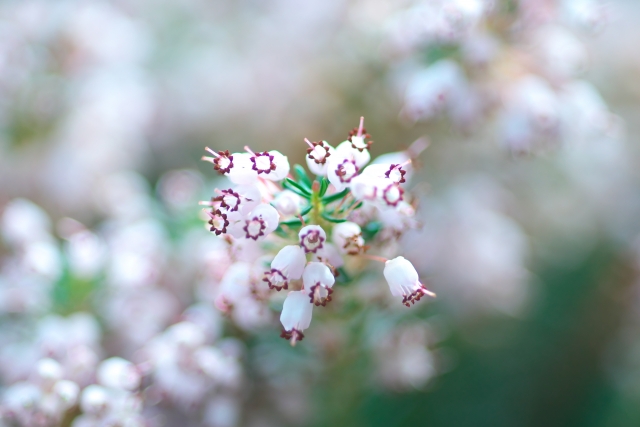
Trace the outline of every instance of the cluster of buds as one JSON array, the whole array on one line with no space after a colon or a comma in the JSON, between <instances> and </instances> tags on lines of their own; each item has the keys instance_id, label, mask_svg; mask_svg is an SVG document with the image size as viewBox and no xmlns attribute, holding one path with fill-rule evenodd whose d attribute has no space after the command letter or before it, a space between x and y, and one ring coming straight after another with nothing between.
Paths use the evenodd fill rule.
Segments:
<instances>
[{"instance_id":1,"label":"cluster of buds","mask_svg":"<svg viewBox=\"0 0 640 427\"><path fill-rule=\"evenodd\" d=\"M273 294L288 289L280 317L283 328L282 337L290 340L292 345L304 338L303 330L309 327L314 306L326 306L332 299L337 278L347 257L361 257L381 261L385 264L384 274L393 296L401 297L403 305L410 306L425 295L434 296L420 281L413 265L403 257L388 259L366 253L373 247L365 242L365 238L375 241L385 235L399 236L411 221L415 211L403 186L410 178L412 161L427 144L420 139L405 151L383 155L367 166L371 159L369 149L372 143L361 118L359 126L353 129L346 140L334 148L326 141L305 141L308 146L306 160L308 168L317 177L312 180L302 166L294 165L295 178L291 174L287 157L276 151L255 152L245 146L246 153L233 153L205 148L211 155L202 158L213 164L214 170L229 179L236 186L216 190L210 201L203 202L208 221L209 230L246 254L248 245L261 244L249 257L228 267L215 304L225 312L236 310L245 303L252 308L243 312L256 311L256 304L267 302ZM270 266L263 262L270 258Z\"/></svg>"}]
</instances>

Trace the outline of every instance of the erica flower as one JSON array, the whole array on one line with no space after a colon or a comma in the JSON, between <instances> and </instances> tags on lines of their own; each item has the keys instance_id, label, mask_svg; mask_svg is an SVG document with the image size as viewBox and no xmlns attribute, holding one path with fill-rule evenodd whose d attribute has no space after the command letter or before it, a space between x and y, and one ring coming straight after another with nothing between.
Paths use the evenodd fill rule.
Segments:
<instances>
[{"instance_id":1,"label":"erica flower","mask_svg":"<svg viewBox=\"0 0 640 427\"><path fill-rule=\"evenodd\" d=\"M329 158L336 150L325 141L312 142L305 138L305 142L310 146L307 150L306 162L310 171L316 175L322 176L327 174L327 162Z\"/></svg>"},{"instance_id":2,"label":"erica flower","mask_svg":"<svg viewBox=\"0 0 640 427\"><path fill-rule=\"evenodd\" d=\"M251 168L261 177L274 181L279 181L285 178L289 172L290 168L287 157L277 151L273 150L268 152L256 153L250 152L250 160L252 164Z\"/></svg>"},{"instance_id":3,"label":"erica flower","mask_svg":"<svg viewBox=\"0 0 640 427\"><path fill-rule=\"evenodd\" d=\"M364 118L361 117L359 128L354 128L349 134L349 138L336 147L336 155L353 161L358 168L361 168L369 162L371 157L370 156L369 148L372 143L371 141L365 141L371 136L365 133L366 131L363 126Z\"/></svg>"},{"instance_id":4,"label":"erica flower","mask_svg":"<svg viewBox=\"0 0 640 427\"><path fill-rule=\"evenodd\" d=\"M300 291L294 291L290 292L285 299L280 319L283 326L281 337L291 340L293 346L297 341L301 341L304 337L302 331L308 328L311 321L313 304L309 300L305 289Z\"/></svg>"},{"instance_id":5,"label":"erica flower","mask_svg":"<svg viewBox=\"0 0 640 427\"><path fill-rule=\"evenodd\" d=\"M227 227L229 224L227 217L227 215L222 213L219 209L213 210L213 208L211 212L207 211L208 216L209 214L210 219L208 223L211 225L210 231L218 235L223 234L227 232Z\"/></svg>"},{"instance_id":6,"label":"erica flower","mask_svg":"<svg viewBox=\"0 0 640 427\"><path fill-rule=\"evenodd\" d=\"M284 289L288 289L288 284L289 280L301 279L305 267L306 259L304 250L299 245L288 245L281 249L271 263L271 269L265 273L264 281L268 284L269 288L279 290Z\"/></svg>"},{"instance_id":7,"label":"erica flower","mask_svg":"<svg viewBox=\"0 0 640 427\"><path fill-rule=\"evenodd\" d=\"M319 262L309 262L304 270L303 277L304 289L308 294L311 303L313 303L317 306L321 305L325 306L327 302L331 301L332 287L335 282L335 278L328 266Z\"/></svg>"},{"instance_id":8,"label":"erica flower","mask_svg":"<svg viewBox=\"0 0 640 427\"><path fill-rule=\"evenodd\" d=\"M332 236L333 243L335 244L340 252L352 255L356 255L362 252L364 248L364 239L362 238L362 234L360 226L352 222L345 222L336 225L333 229Z\"/></svg>"},{"instance_id":9,"label":"erica flower","mask_svg":"<svg viewBox=\"0 0 640 427\"><path fill-rule=\"evenodd\" d=\"M357 176L359 169L353 156L336 156L328 162L327 169L327 176L330 182L335 188L337 191L341 191L345 188L348 187L354 177Z\"/></svg>"},{"instance_id":10,"label":"erica flower","mask_svg":"<svg viewBox=\"0 0 640 427\"><path fill-rule=\"evenodd\" d=\"M280 213L286 216L289 215L295 215L300 213L302 198L295 193L289 190L283 190L277 194L273 202L274 205Z\"/></svg>"},{"instance_id":11,"label":"erica flower","mask_svg":"<svg viewBox=\"0 0 640 427\"><path fill-rule=\"evenodd\" d=\"M365 141L371 137L366 131L364 127L364 117L361 117L359 127L354 129L349 132L349 136L347 140L351 143L351 147L355 150L362 152L369 149L373 141Z\"/></svg>"},{"instance_id":12,"label":"erica flower","mask_svg":"<svg viewBox=\"0 0 640 427\"><path fill-rule=\"evenodd\" d=\"M279 217L277 210L269 204L263 203L254 208L245 218L229 226L229 233L237 238L242 238L251 239L255 241L264 238L271 233L278 227Z\"/></svg>"},{"instance_id":13,"label":"erica flower","mask_svg":"<svg viewBox=\"0 0 640 427\"><path fill-rule=\"evenodd\" d=\"M239 186L234 189L230 188L225 190L216 190L217 196L212 199L212 202L225 214L238 217L246 214L259 204L261 199L259 190L255 187L251 186Z\"/></svg>"},{"instance_id":14,"label":"erica flower","mask_svg":"<svg viewBox=\"0 0 640 427\"><path fill-rule=\"evenodd\" d=\"M404 305L408 307L421 299L423 295L435 297L433 292L428 291L424 285L420 283L417 271L409 261L402 256L386 261L383 274L389 285L392 296L402 296Z\"/></svg>"},{"instance_id":15,"label":"erica flower","mask_svg":"<svg viewBox=\"0 0 640 427\"><path fill-rule=\"evenodd\" d=\"M214 170L230 179L234 184L249 184L253 182L257 179L257 175L251 170L251 163L249 153L236 153L230 154L229 151L215 151L206 146L205 150L209 152L213 157L202 156L202 159L213 164Z\"/></svg>"},{"instance_id":16,"label":"erica flower","mask_svg":"<svg viewBox=\"0 0 640 427\"><path fill-rule=\"evenodd\" d=\"M326 234L324 230L320 226L316 225L311 225L304 227L300 230L299 235L300 245L306 253L315 253L322 248L326 239Z\"/></svg>"},{"instance_id":17,"label":"erica flower","mask_svg":"<svg viewBox=\"0 0 640 427\"><path fill-rule=\"evenodd\" d=\"M419 281L415 269L403 257L391 260L364 254L370 246L384 246L384 252L389 254L396 246L393 241L412 225L413 207L404 201L404 189L400 186L407 181L412 161L427 144L420 140L404 151L381 156L369 168L371 142L361 119L359 126L350 132L348 139L334 148L325 141L312 142L305 138L308 147L306 157L307 166L317 178L311 178L302 166L294 165L292 175L287 158L277 151L254 152L245 146L246 153L210 152L214 156L204 159L214 164L214 169L229 178L236 187L215 190L217 194L210 201L200 203L211 208L206 211L211 232L226 237L221 242L229 259L222 268L211 294L217 308L226 314L239 328L251 330L269 322L274 292L300 286L290 282L302 279L302 289L288 293L280 316L284 329L282 337L291 340L292 346L304 337L303 332L310 324L313 306L324 306L331 301L336 278L341 272L347 282L349 273L338 269L346 263L345 255L359 255L386 262L385 273L393 295L403 296L403 303L410 305L426 294L432 295ZM327 241L327 231L331 231L331 242ZM264 267L266 260L271 260L269 268ZM364 231L371 244L365 242ZM273 237L262 243L273 232Z\"/></svg>"}]
</instances>

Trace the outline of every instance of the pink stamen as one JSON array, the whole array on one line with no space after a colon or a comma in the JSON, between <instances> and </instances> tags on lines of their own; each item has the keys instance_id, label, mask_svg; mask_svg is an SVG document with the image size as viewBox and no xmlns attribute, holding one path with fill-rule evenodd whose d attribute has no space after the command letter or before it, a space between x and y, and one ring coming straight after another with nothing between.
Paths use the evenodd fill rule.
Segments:
<instances>
[{"instance_id":1,"label":"pink stamen","mask_svg":"<svg viewBox=\"0 0 640 427\"><path fill-rule=\"evenodd\" d=\"M215 160L213 157L203 156L202 156L201 160L209 162L213 164L214 164Z\"/></svg>"},{"instance_id":2,"label":"pink stamen","mask_svg":"<svg viewBox=\"0 0 640 427\"><path fill-rule=\"evenodd\" d=\"M412 160L410 159L406 160L408 161L403 162L403 163L396 166L396 168L400 168L404 166L406 166L412 163Z\"/></svg>"},{"instance_id":3,"label":"pink stamen","mask_svg":"<svg viewBox=\"0 0 640 427\"><path fill-rule=\"evenodd\" d=\"M430 291L423 287L425 286L421 284L423 286L422 291L425 295L435 298L436 298L436 294L435 293Z\"/></svg>"},{"instance_id":4,"label":"pink stamen","mask_svg":"<svg viewBox=\"0 0 640 427\"><path fill-rule=\"evenodd\" d=\"M210 153L216 158L220 157L220 155L216 152L208 147L205 147L205 150Z\"/></svg>"},{"instance_id":5,"label":"pink stamen","mask_svg":"<svg viewBox=\"0 0 640 427\"><path fill-rule=\"evenodd\" d=\"M386 258L378 256L366 254L363 254L362 256L369 259L380 262L385 263L390 260Z\"/></svg>"},{"instance_id":6,"label":"pink stamen","mask_svg":"<svg viewBox=\"0 0 640 427\"><path fill-rule=\"evenodd\" d=\"M364 125L364 118L363 115L360 119L360 121L357 136L362 136Z\"/></svg>"},{"instance_id":7,"label":"pink stamen","mask_svg":"<svg viewBox=\"0 0 640 427\"><path fill-rule=\"evenodd\" d=\"M207 201L199 201L199 203L198 204L202 206L215 206L214 203L215 202Z\"/></svg>"},{"instance_id":8,"label":"pink stamen","mask_svg":"<svg viewBox=\"0 0 640 427\"><path fill-rule=\"evenodd\" d=\"M308 145L309 147L313 149L314 147L314 145L310 142L308 138L304 138L304 140Z\"/></svg>"},{"instance_id":9,"label":"pink stamen","mask_svg":"<svg viewBox=\"0 0 640 427\"><path fill-rule=\"evenodd\" d=\"M249 153L254 156L255 156L255 153L247 146L245 146L244 149Z\"/></svg>"},{"instance_id":10,"label":"pink stamen","mask_svg":"<svg viewBox=\"0 0 640 427\"><path fill-rule=\"evenodd\" d=\"M430 145L430 141L427 137L422 137L414 141L407 150L407 151L412 158L418 157L419 154L426 149Z\"/></svg>"}]
</instances>

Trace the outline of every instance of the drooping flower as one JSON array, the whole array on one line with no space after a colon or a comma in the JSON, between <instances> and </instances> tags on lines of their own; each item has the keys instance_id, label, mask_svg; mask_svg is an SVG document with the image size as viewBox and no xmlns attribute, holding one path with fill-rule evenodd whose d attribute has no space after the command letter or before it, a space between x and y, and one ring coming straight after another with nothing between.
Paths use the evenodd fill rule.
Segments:
<instances>
[{"instance_id":1,"label":"drooping flower","mask_svg":"<svg viewBox=\"0 0 640 427\"><path fill-rule=\"evenodd\" d=\"M360 253L364 250L364 241L361 229L359 225L352 222L349 221L335 225L332 232L332 240L340 252L351 255L356 255Z\"/></svg>"},{"instance_id":2,"label":"drooping flower","mask_svg":"<svg viewBox=\"0 0 640 427\"><path fill-rule=\"evenodd\" d=\"M425 286L420 282L418 274L413 265L403 257L399 256L391 260L386 260L383 274L389 285L392 296L403 296L402 303L408 307L421 299L425 295L435 297L434 293L427 290Z\"/></svg>"},{"instance_id":3,"label":"drooping flower","mask_svg":"<svg viewBox=\"0 0 640 427\"><path fill-rule=\"evenodd\" d=\"M268 284L269 288L279 290L284 289L288 289L289 280L296 280L301 278L305 267L306 259L304 250L299 245L288 245L281 249L271 263L271 269L265 273L264 281Z\"/></svg>"},{"instance_id":4,"label":"drooping flower","mask_svg":"<svg viewBox=\"0 0 640 427\"><path fill-rule=\"evenodd\" d=\"M290 292L285 299L280 319L283 326L281 337L290 340L293 346L297 341L301 341L304 337L303 331L309 327L311 321L313 304L309 301L307 291L303 290Z\"/></svg>"},{"instance_id":5,"label":"drooping flower","mask_svg":"<svg viewBox=\"0 0 640 427\"><path fill-rule=\"evenodd\" d=\"M304 270L303 277L304 290L307 292L311 302L317 306L325 306L327 302L331 301L332 288L335 282L335 278L330 268L323 263L317 262L309 262Z\"/></svg>"}]
</instances>

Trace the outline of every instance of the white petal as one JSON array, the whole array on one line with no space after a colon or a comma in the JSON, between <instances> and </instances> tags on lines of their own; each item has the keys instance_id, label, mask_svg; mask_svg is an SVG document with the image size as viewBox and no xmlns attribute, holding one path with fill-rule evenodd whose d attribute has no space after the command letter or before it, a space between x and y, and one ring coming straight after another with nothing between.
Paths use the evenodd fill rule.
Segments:
<instances>
[{"instance_id":1,"label":"white petal","mask_svg":"<svg viewBox=\"0 0 640 427\"><path fill-rule=\"evenodd\" d=\"M371 201L376 200L380 188L383 188L386 183L383 178L379 178L365 175L360 175L352 179L350 187L351 192L354 197L359 200L367 200Z\"/></svg>"},{"instance_id":2,"label":"white petal","mask_svg":"<svg viewBox=\"0 0 640 427\"><path fill-rule=\"evenodd\" d=\"M417 272L412 264L402 256L386 261L383 273L390 287L391 292L393 296L402 296L407 294L419 287L419 277Z\"/></svg>"},{"instance_id":3,"label":"white petal","mask_svg":"<svg viewBox=\"0 0 640 427\"><path fill-rule=\"evenodd\" d=\"M309 157L309 155L305 156L306 161L309 169L312 173L318 176L326 176L327 174L328 164L330 159L335 156L335 149L329 145L325 141L324 146L328 146L327 152L330 154L326 159L325 163L318 163L313 159Z\"/></svg>"},{"instance_id":4,"label":"white petal","mask_svg":"<svg viewBox=\"0 0 640 427\"><path fill-rule=\"evenodd\" d=\"M281 249L271 263L271 267L280 271L289 279L301 279L306 263L306 259L304 251L299 245L288 245Z\"/></svg>"},{"instance_id":5,"label":"white petal","mask_svg":"<svg viewBox=\"0 0 640 427\"><path fill-rule=\"evenodd\" d=\"M279 221L279 215L277 210L271 205L266 203L262 203L252 210L248 217L250 218L259 217L265 221L266 228L264 232L266 236L271 233L278 227Z\"/></svg>"},{"instance_id":6,"label":"white petal","mask_svg":"<svg viewBox=\"0 0 640 427\"><path fill-rule=\"evenodd\" d=\"M244 215L248 213L254 208L261 202L261 198L260 191L254 186L243 185L238 187L234 189L242 198L239 211Z\"/></svg>"},{"instance_id":7,"label":"white petal","mask_svg":"<svg viewBox=\"0 0 640 427\"><path fill-rule=\"evenodd\" d=\"M357 167L361 168L369 162L370 158L370 154L368 149L363 150L362 152L358 150L353 148L351 142L347 140L343 142L336 147L336 153L339 158L343 156L355 160Z\"/></svg>"},{"instance_id":8,"label":"white petal","mask_svg":"<svg viewBox=\"0 0 640 427\"><path fill-rule=\"evenodd\" d=\"M302 201L302 198L295 193L289 190L280 191L273 202L278 211L284 215L295 215L300 213Z\"/></svg>"},{"instance_id":9,"label":"white petal","mask_svg":"<svg viewBox=\"0 0 640 427\"><path fill-rule=\"evenodd\" d=\"M316 252L323 247L326 242L326 234L324 230L320 226L316 225L310 225L302 228L299 233L300 244L306 252ZM313 241L309 241L309 237L317 237L317 239Z\"/></svg>"},{"instance_id":10,"label":"white petal","mask_svg":"<svg viewBox=\"0 0 640 427\"><path fill-rule=\"evenodd\" d=\"M294 329L302 331L308 328L311 322L313 305L306 291L303 290L299 291L294 291L290 292L285 299L280 319L283 326L286 331L291 331Z\"/></svg>"},{"instance_id":11,"label":"white petal","mask_svg":"<svg viewBox=\"0 0 640 427\"><path fill-rule=\"evenodd\" d=\"M250 158L251 156L247 153L233 153L233 163L234 165L230 172L226 175L234 184L243 185L249 185L254 183L258 180L258 175L256 171L252 169L252 163Z\"/></svg>"},{"instance_id":12,"label":"white petal","mask_svg":"<svg viewBox=\"0 0 640 427\"><path fill-rule=\"evenodd\" d=\"M273 156L273 162L277 168L264 176L264 178L268 179L272 181L280 181L284 179L289 173L290 169L288 158L279 152L274 150L273 150L268 153Z\"/></svg>"},{"instance_id":13,"label":"white petal","mask_svg":"<svg viewBox=\"0 0 640 427\"><path fill-rule=\"evenodd\" d=\"M344 161L345 157L332 156L327 162L327 177L329 181L335 188L337 193L341 191L347 186L340 179L337 174L337 170L338 166Z\"/></svg>"},{"instance_id":14,"label":"white petal","mask_svg":"<svg viewBox=\"0 0 640 427\"><path fill-rule=\"evenodd\" d=\"M344 263L342 256L338 251L335 245L329 243L325 243L322 248L317 251L313 254L312 259L315 261L327 262L335 268L341 267Z\"/></svg>"},{"instance_id":15,"label":"white petal","mask_svg":"<svg viewBox=\"0 0 640 427\"><path fill-rule=\"evenodd\" d=\"M318 283L327 288L331 288L335 282L335 278L332 273L329 267L323 263L317 262L309 262L304 270L303 277L304 289L308 291L309 290Z\"/></svg>"}]
</instances>

